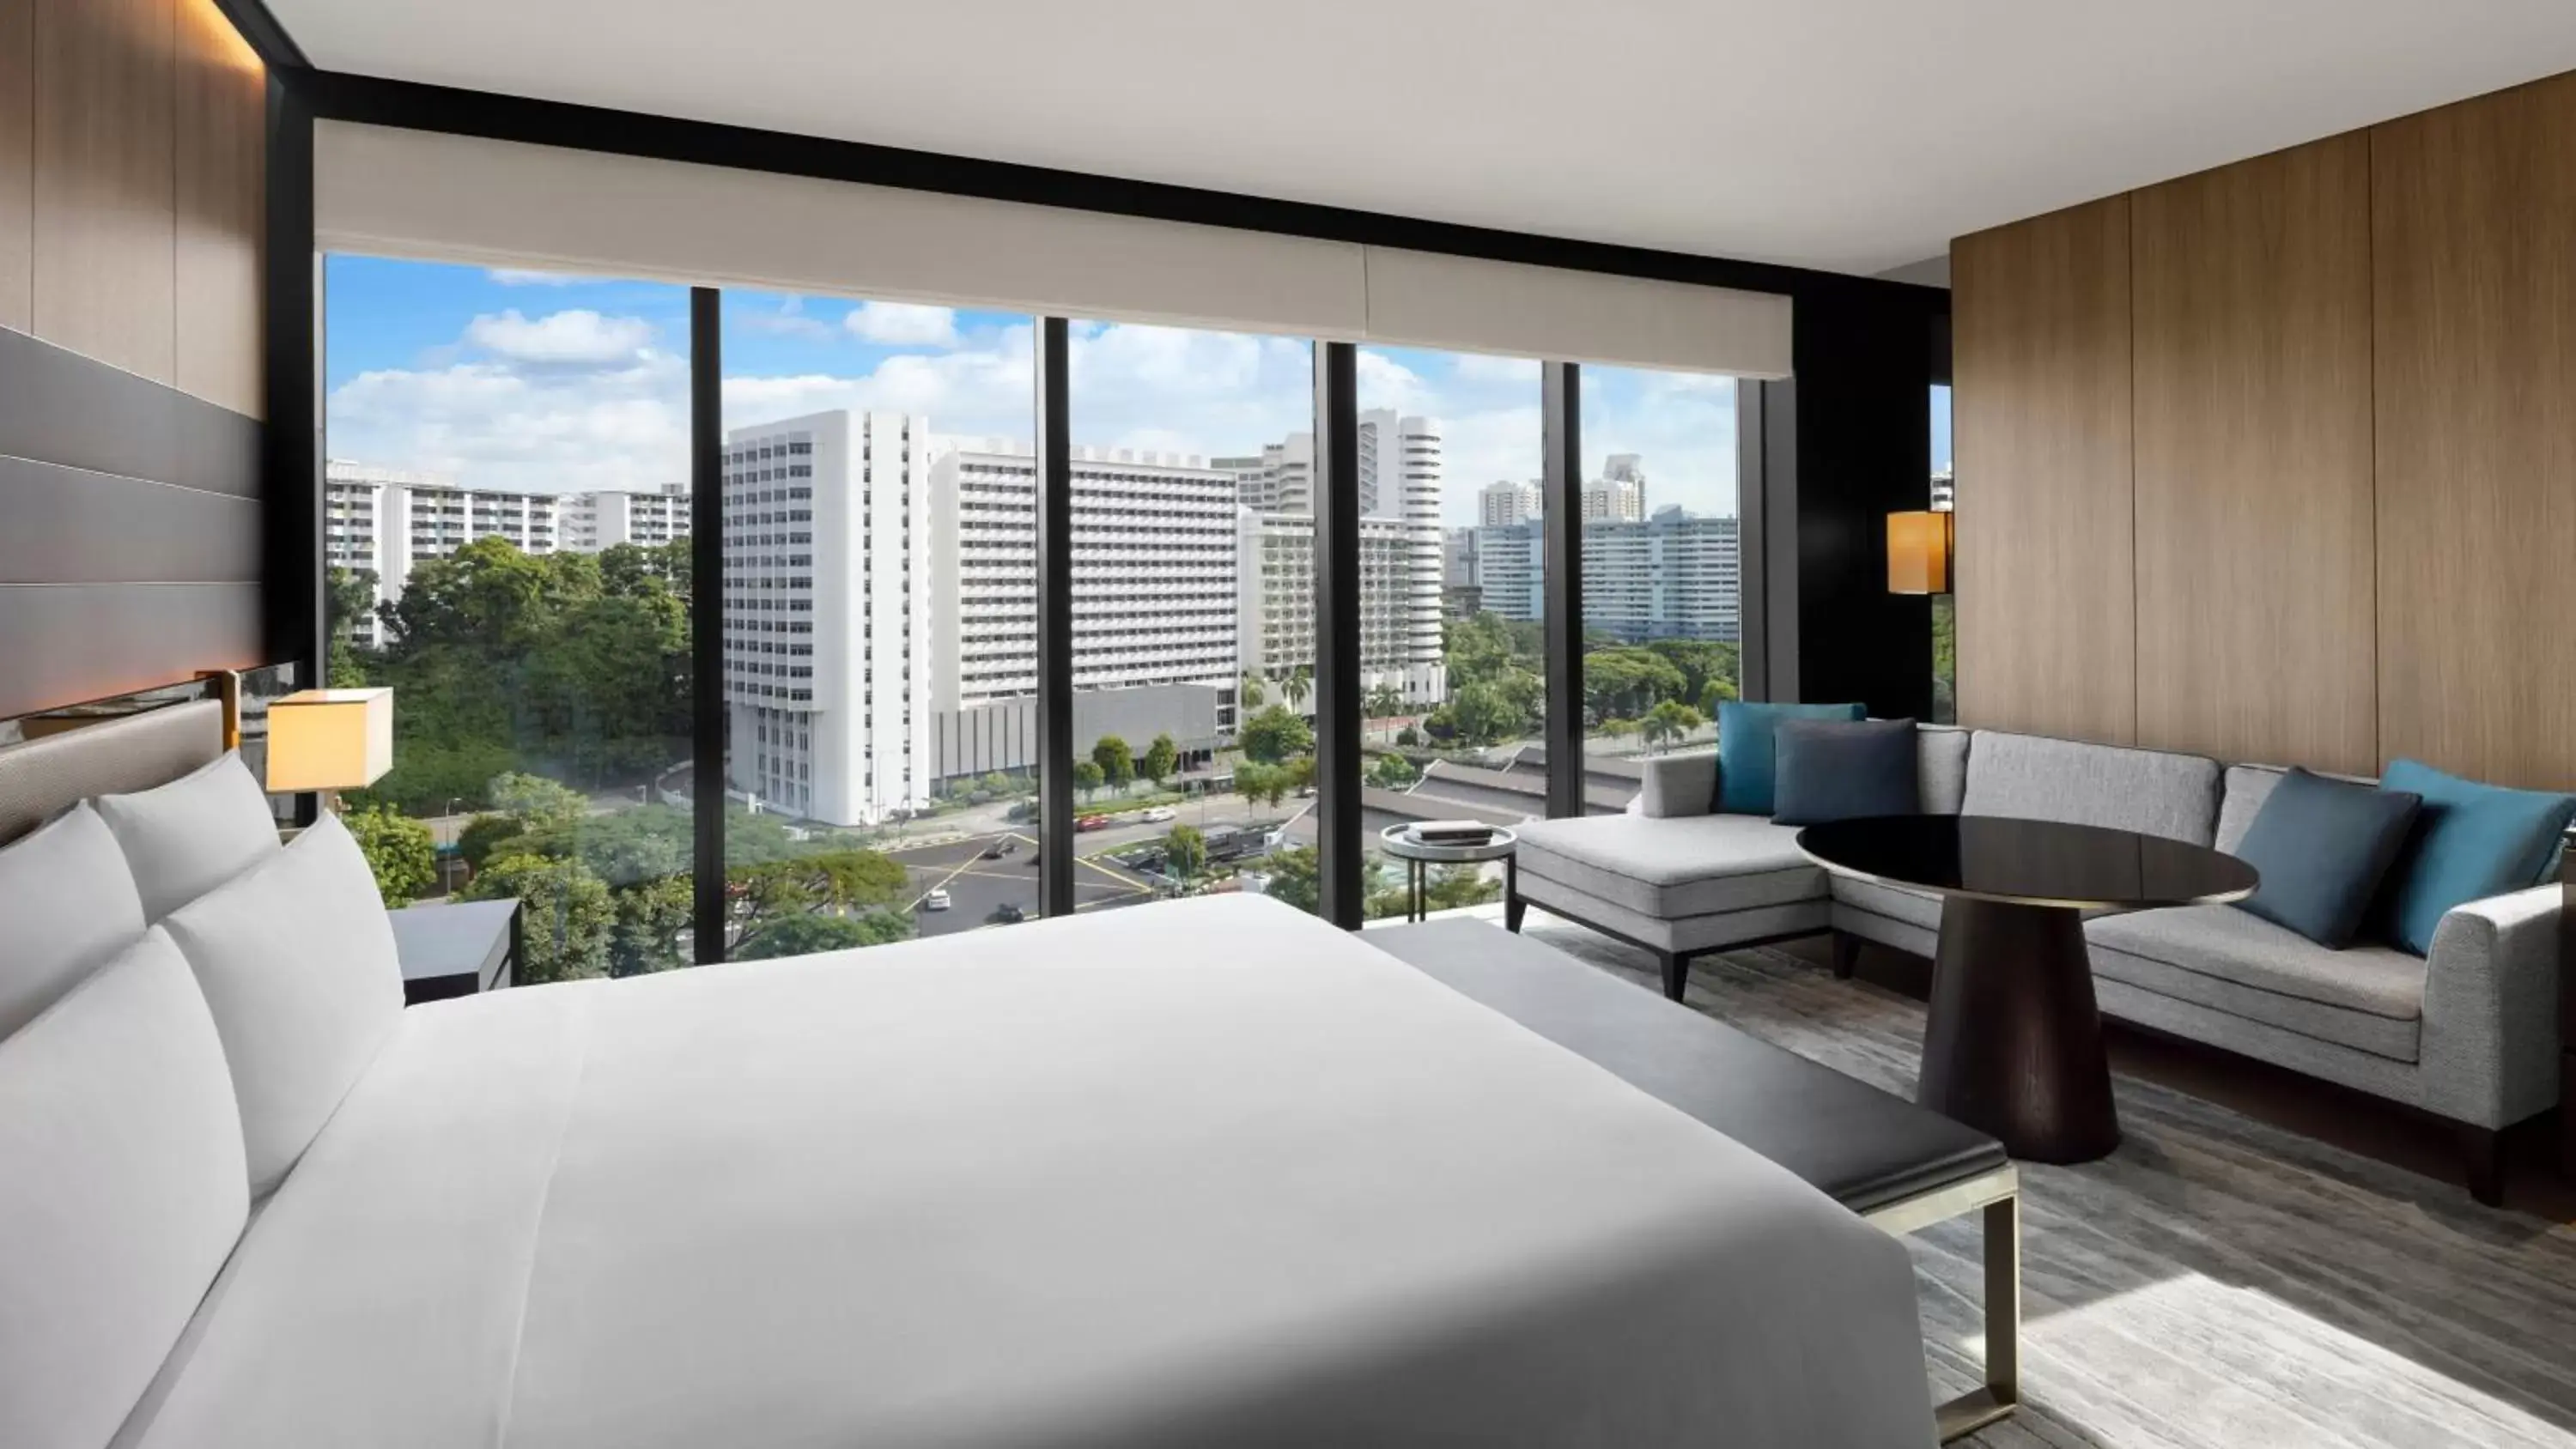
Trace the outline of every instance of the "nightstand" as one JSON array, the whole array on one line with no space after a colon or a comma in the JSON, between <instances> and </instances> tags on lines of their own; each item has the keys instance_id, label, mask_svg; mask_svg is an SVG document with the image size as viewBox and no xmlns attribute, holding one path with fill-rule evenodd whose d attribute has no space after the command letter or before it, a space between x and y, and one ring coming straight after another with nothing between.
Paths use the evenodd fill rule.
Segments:
<instances>
[{"instance_id":1,"label":"nightstand","mask_svg":"<svg viewBox=\"0 0 2576 1449\"><path fill-rule=\"evenodd\" d=\"M406 1006L506 988L512 981L521 946L521 912L517 900L460 902L435 902L389 911L404 981Z\"/></svg>"}]
</instances>

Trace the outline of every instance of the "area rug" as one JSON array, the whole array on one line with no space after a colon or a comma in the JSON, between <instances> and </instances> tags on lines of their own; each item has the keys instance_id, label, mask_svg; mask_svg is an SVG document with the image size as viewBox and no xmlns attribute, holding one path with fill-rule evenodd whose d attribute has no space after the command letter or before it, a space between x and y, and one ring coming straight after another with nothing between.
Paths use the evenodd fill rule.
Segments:
<instances>
[{"instance_id":1,"label":"area rug","mask_svg":"<svg viewBox=\"0 0 2576 1449\"><path fill-rule=\"evenodd\" d=\"M2114 1082L2125 1142L2109 1159L2077 1167L2024 1164L2022 1412L1963 1443L2002 1449L2041 1445L2134 1449L2242 1449L2246 1446L2576 1446L2576 1230L2477 1205L2461 1189L2288 1132L2158 1084L2123 1076ZM1776 950L1756 949L1695 961L1688 1005L1850 1075L1911 1097L1923 1028L1923 1004ZM1981 1346L1979 1237L1972 1219L1939 1226L1912 1239L1937 1390L1945 1397L1973 1384ZM1647 953L1532 912L1530 935L1654 990L1657 966Z\"/></svg>"}]
</instances>

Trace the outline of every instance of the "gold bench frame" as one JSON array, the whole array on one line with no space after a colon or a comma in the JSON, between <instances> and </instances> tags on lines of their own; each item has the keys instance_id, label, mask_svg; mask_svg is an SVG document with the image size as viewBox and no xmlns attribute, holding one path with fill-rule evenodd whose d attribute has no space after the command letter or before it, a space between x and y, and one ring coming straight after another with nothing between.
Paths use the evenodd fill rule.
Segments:
<instances>
[{"instance_id":1,"label":"gold bench frame","mask_svg":"<svg viewBox=\"0 0 2576 1449\"><path fill-rule=\"evenodd\" d=\"M1944 1445L2011 1416L2018 1405L2018 1340L2020 1325L2020 1241L2017 1167L2008 1163L2001 1168L1863 1213L1864 1220L1899 1238L1978 1209L1983 1211L1983 1310L1986 1328L1984 1385L1935 1407L1939 1439Z\"/></svg>"}]
</instances>

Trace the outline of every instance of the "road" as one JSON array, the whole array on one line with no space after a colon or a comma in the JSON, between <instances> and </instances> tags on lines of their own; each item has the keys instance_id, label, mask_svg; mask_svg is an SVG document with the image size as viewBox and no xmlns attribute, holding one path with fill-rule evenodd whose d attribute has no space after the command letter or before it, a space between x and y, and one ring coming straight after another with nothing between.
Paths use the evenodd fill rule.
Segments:
<instances>
[{"instance_id":1,"label":"road","mask_svg":"<svg viewBox=\"0 0 2576 1449\"><path fill-rule=\"evenodd\" d=\"M1032 920L1038 915L1036 840L1029 834L1014 831L887 852L908 870L912 896L909 906L921 936L944 935L994 924L993 912L1004 904L1016 906ZM1154 898L1150 884L1108 862L1083 859L1078 853L1076 871L1077 910L1084 911L1134 904ZM921 904L933 888L947 890L952 904L947 911L931 911ZM1014 842L1014 852L997 859L985 859L982 852L996 841Z\"/></svg>"}]
</instances>

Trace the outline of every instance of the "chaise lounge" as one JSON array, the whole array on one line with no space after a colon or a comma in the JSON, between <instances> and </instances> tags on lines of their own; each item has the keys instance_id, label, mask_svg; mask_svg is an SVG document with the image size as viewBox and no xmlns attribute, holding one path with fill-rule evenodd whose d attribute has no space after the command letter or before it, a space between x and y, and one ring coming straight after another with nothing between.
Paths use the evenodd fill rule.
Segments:
<instances>
[{"instance_id":1,"label":"chaise lounge","mask_svg":"<svg viewBox=\"0 0 2576 1449\"><path fill-rule=\"evenodd\" d=\"M2335 951L2232 906L2187 907L2096 917L2085 926L2099 1003L2104 1014L2245 1055L2420 1109L2457 1127L2475 1195L2493 1202L2499 1193L2497 1133L2558 1104L2558 888L2554 883L2469 902L2445 914L2426 957L2374 942ZM1831 931L1836 974L1848 974L1862 939L1929 956L1935 950L1941 905L1933 894L1827 875L1796 850L1796 829L1758 816L1712 814L1719 758L1706 751L1648 760L1643 792L1627 814L1526 824L1506 922L1517 930L1529 903L1655 953L1668 995L1680 1000L1693 957ZM2114 827L2234 850L2285 769L1987 730L1921 726L1918 737L1919 806L1924 812L2019 817Z\"/></svg>"}]
</instances>

